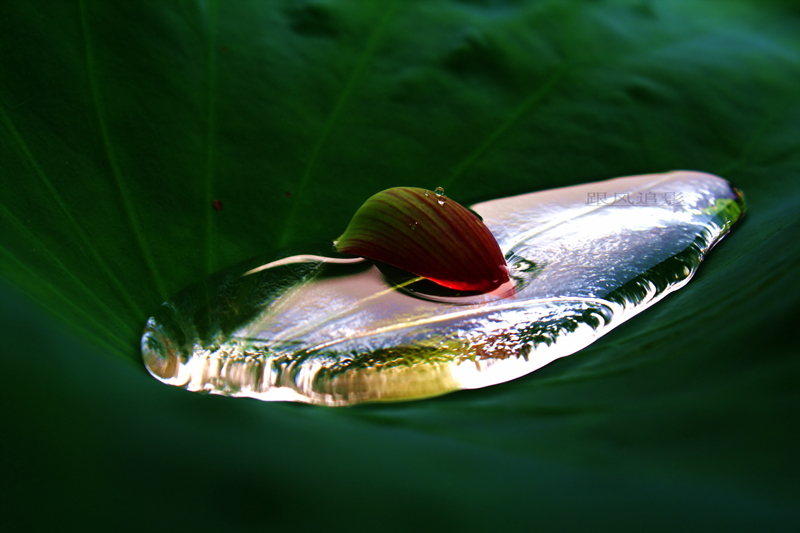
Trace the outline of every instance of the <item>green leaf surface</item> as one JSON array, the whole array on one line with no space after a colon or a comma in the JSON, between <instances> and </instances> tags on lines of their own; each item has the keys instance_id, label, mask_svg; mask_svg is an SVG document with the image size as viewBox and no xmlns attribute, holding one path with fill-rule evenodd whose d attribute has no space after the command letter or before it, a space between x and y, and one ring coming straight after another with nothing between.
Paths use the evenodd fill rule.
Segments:
<instances>
[{"instance_id":1,"label":"green leaf surface","mask_svg":"<svg viewBox=\"0 0 800 533\"><path fill-rule=\"evenodd\" d=\"M623 0L543 1L439 0L189 1L20 0L0 3L0 260L5 422L1 520L4 530L114 529L123 524L139 530L414 529L675 530L788 530L800 527L797 405L800 370L794 326L800 296L800 12L792 1ZM421 402L333 409L202 396L162 385L145 374L137 346L145 319L171 294L214 271L257 254L334 239L368 196L391 186L443 187L460 204L602 179L676 169L702 170L724 176L746 192L747 218L711 255L688 286L581 352L512 383Z\"/></svg>"}]
</instances>

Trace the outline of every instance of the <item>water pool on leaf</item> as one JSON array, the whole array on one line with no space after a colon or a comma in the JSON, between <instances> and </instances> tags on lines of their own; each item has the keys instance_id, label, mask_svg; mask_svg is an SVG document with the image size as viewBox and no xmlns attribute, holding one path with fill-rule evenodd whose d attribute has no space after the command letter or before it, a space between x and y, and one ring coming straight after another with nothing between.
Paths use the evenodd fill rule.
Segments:
<instances>
[{"instance_id":1,"label":"water pool on leaf","mask_svg":"<svg viewBox=\"0 0 800 533\"><path fill-rule=\"evenodd\" d=\"M461 389L484 387L515 379L587 346L617 326L688 283L704 257L744 213L744 197L723 178L699 172L679 171L616 179L488 201L471 206L495 236L507 260L515 289L513 297L440 295L430 291L423 281L398 283L368 260L310 254L284 257L258 266L253 260L217 274L166 301L148 321L142 339L143 360L149 372L163 382L193 391L274 401L295 401L335 406L365 402L421 399Z\"/></svg>"}]
</instances>

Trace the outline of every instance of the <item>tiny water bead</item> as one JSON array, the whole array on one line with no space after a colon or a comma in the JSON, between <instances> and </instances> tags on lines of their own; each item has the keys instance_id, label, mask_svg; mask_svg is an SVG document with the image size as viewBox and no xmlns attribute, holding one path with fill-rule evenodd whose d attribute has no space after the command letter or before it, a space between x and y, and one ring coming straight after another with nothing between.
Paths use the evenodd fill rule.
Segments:
<instances>
[{"instance_id":1,"label":"tiny water bead","mask_svg":"<svg viewBox=\"0 0 800 533\"><path fill-rule=\"evenodd\" d=\"M322 254L294 255L267 262L255 260L214 275L201 284L185 289L165 304L148 320L142 340L143 361L151 374L163 382L193 391L277 401L294 401L336 406L365 402L419 399L462 389L483 387L514 379L579 350L688 282L704 257L743 214L744 197L724 179L704 173L685 171L623 178L490 201L471 206L494 235L507 261L509 277L516 290L511 298L461 293L413 277L399 282L367 259Z\"/></svg>"},{"instance_id":2,"label":"tiny water bead","mask_svg":"<svg viewBox=\"0 0 800 533\"><path fill-rule=\"evenodd\" d=\"M435 192L434 190L436 197L437 195L437 201L439 205L445 205L446 201L444 190L442 187L436 187Z\"/></svg>"}]
</instances>

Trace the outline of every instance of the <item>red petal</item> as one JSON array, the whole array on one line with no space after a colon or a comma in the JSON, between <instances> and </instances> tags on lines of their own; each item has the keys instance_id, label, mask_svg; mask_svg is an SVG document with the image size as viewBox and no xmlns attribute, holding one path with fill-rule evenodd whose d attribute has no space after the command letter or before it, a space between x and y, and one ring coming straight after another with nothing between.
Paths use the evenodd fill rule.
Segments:
<instances>
[{"instance_id":1,"label":"red petal","mask_svg":"<svg viewBox=\"0 0 800 533\"><path fill-rule=\"evenodd\" d=\"M367 200L356 213L344 233L335 244L339 252L357 255L384 262L454 290L489 292L509 280L508 271L504 257L494 236L476 215L456 202L436 193L419 188L398 187L379 192Z\"/></svg>"}]
</instances>

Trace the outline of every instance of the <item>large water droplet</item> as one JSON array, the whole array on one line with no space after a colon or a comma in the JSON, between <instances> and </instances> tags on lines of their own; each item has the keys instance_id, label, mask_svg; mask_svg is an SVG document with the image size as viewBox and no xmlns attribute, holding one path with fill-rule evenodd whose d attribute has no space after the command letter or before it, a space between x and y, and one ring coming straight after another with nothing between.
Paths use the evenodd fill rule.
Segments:
<instances>
[{"instance_id":1,"label":"large water droplet","mask_svg":"<svg viewBox=\"0 0 800 533\"><path fill-rule=\"evenodd\" d=\"M195 391L268 400L288 400L330 405L422 398L465 388L479 388L516 378L589 345L610 330L688 282L708 250L723 237L744 211L744 198L722 178L697 172L677 172L631 177L489 201L472 206L495 235L507 259L517 293L511 298L428 294L423 282L394 285L367 260L304 255L287 257L255 268L257 261L231 268L177 294L148 321L142 341L143 358L149 371L161 381Z\"/></svg>"}]
</instances>

